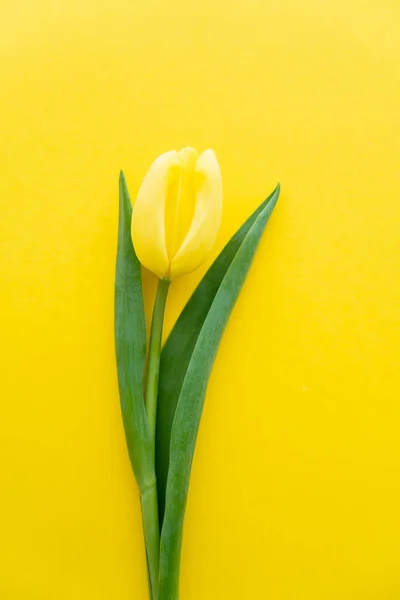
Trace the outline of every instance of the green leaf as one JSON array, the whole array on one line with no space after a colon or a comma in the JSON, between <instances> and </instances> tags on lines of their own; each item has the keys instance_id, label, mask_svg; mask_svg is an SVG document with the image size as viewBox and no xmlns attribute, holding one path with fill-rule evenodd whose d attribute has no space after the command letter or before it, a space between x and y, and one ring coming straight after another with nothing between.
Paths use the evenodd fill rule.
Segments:
<instances>
[{"instance_id":1,"label":"green leaf","mask_svg":"<svg viewBox=\"0 0 400 600\"><path fill-rule=\"evenodd\" d=\"M146 352L146 332L141 273L141 267L134 250L131 238L131 225L132 209L124 176L121 171L119 185L119 216L118 243L115 288L115 344L121 408L129 457L140 491L143 527L146 550L146 556L150 596L153 600L157 598L159 547L159 532L157 498L154 459L154 441L151 435L144 400L143 386Z\"/></svg>"},{"instance_id":2,"label":"green leaf","mask_svg":"<svg viewBox=\"0 0 400 600\"><path fill-rule=\"evenodd\" d=\"M119 214L118 243L115 286L115 347L121 408L129 456L136 479L141 490L146 489L154 483L154 469L152 458L153 447L145 409L143 390L146 348L146 332L141 273L141 267L134 250L131 238L131 220L132 210L128 191L123 173L121 171L119 183Z\"/></svg>"},{"instance_id":3,"label":"green leaf","mask_svg":"<svg viewBox=\"0 0 400 600\"><path fill-rule=\"evenodd\" d=\"M156 448L156 468L158 483L161 531L160 558L159 600L178 600L179 568L184 517L193 455L208 382L212 367L224 329L245 279L261 236L278 198L280 189L278 185L274 191L249 218L233 237L207 272L183 311L171 333L162 352L159 389Z\"/></svg>"}]
</instances>

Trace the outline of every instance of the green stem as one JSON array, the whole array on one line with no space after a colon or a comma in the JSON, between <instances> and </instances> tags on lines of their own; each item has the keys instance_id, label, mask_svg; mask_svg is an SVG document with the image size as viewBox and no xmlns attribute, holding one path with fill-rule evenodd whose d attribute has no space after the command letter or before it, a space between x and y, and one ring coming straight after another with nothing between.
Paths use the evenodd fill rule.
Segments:
<instances>
[{"instance_id":1,"label":"green stem","mask_svg":"<svg viewBox=\"0 0 400 600\"><path fill-rule=\"evenodd\" d=\"M165 280L160 280L158 286L153 312L149 346L146 388L145 398L146 402L146 408L153 448L155 448L155 437L157 406L159 372L163 322L167 296L170 282ZM142 515L150 593L150 600L157 600L158 592L159 557L160 534L158 509L157 486L155 478L153 483L140 492Z\"/></svg>"},{"instance_id":2,"label":"green stem","mask_svg":"<svg viewBox=\"0 0 400 600\"><path fill-rule=\"evenodd\" d=\"M148 574L150 593L150 600L157 600L158 592L159 555L160 534L159 527L158 511L157 490L156 481L152 485L141 492L140 496L142 513L143 527L145 542Z\"/></svg>"},{"instance_id":3,"label":"green stem","mask_svg":"<svg viewBox=\"0 0 400 600\"><path fill-rule=\"evenodd\" d=\"M158 287L153 312L149 346L148 365L146 387L146 408L150 430L153 440L155 439L157 405L158 387L160 360L162 333L165 308L170 281L160 279Z\"/></svg>"}]
</instances>

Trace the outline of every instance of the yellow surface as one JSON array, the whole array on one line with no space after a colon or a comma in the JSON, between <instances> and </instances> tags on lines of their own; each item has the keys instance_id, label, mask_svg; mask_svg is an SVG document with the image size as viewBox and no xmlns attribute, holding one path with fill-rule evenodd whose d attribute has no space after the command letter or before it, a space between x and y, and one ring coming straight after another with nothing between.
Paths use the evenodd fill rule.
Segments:
<instances>
[{"instance_id":1,"label":"yellow surface","mask_svg":"<svg viewBox=\"0 0 400 600\"><path fill-rule=\"evenodd\" d=\"M400 5L398 0L170 0L2 1L0 23L1 70L0 231L1 397L0 596L6 600L141 600L147 593L138 499L128 463L119 411L113 347L113 281L116 244L118 172L123 167L133 195L152 160L163 151L188 145L216 150L223 171L225 195L223 225L213 257L247 215L280 179L283 193L224 338L212 376L196 453L185 530L182 572L181 600L265 598L269 600L394 600L400 597L400 393L399 358L400 310ZM204 269L173 284L166 323L169 329ZM155 280L145 277L149 308Z\"/></svg>"}]
</instances>

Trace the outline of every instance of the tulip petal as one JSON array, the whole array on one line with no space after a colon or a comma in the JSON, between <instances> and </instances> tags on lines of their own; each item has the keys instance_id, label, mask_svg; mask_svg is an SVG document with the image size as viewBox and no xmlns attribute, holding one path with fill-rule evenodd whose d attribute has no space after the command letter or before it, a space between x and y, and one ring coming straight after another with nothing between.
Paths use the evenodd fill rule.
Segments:
<instances>
[{"instance_id":1,"label":"tulip petal","mask_svg":"<svg viewBox=\"0 0 400 600\"><path fill-rule=\"evenodd\" d=\"M165 220L166 240L167 250L169 258L172 259L182 244L189 230L194 215L195 203L194 171L199 155L197 151L190 147L186 147L178 152L179 158L181 162L179 179L171 189L166 199L166 209Z\"/></svg>"},{"instance_id":2,"label":"tulip petal","mask_svg":"<svg viewBox=\"0 0 400 600\"><path fill-rule=\"evenodd\" d=\"M206 258L214 243L220 226L222 214L222 180L219 166L214 150L208 149L200 155L195 168L195 175L199 180L199 186L197 190L193 219L188 232L181 246L171 261L170 279L189 273L197 268Z\"/></svg>"},{"instance_id":3,"label":"tulip petal","mask_svg":"<svg viewBox=\"0 0 400 600\"><path fill-rule=\"evenodd\" d=\"M165 224L165 207L168 191L179 173L180 160L177 151L170 151L159 156L153 163L147 173L140 187L132 212L132 238L135 251L141 263L160 278L164 278L168 275L170 264L166 247Z\"/></svg>"}]
</instances>

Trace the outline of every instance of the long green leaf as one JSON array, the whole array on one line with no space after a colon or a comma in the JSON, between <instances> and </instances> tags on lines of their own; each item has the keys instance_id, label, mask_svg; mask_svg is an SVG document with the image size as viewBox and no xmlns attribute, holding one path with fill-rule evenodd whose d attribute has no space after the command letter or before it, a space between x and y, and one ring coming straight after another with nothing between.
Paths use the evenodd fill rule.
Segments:
<instances>
[{"instance_id":1,"label":"long green leaf","mask_svg":"<svg viewBox=\"0 0 400 600\"><path fill-rule=\"evenodd\" d=\"M128 191L123 173L121 171L119 183L119 214L118 243L115 284L115 346L121 409L129 455L133 470L140 489L146 489L154 479L154 468L152 464L152 446L145 408L143 393L143 384L146 349L146 332L144 307L142 290L141 267L134 250L131 238L131 218L132 210Z\"/></svg>"},{"instance_id":2,"label":"long green leaf","mask_svg":"<svg viewBox=\"0 0 400 600\"><path fill-rule=\"evenodd\" d=\"M164 348L161 363L157 426L157 475L159 483L159 499L161 504L160 521L162 525L160 551L159 600L178 600L179 568L184 517L193 455L208 382L215 356L225 327L248 271L262 233L277 201L280 192L279 185L267 200L258 208L233 237L204 277L176 323Z\"/></svg>"},{"instance_id":3,"label":"long green leaf","mask_svg":"<svg viewBox=\"0 0 400 600\"><path fill-rule=\"evenodd\" d=\"M162 351L160 369L157 422L156 453L156 465L160 519L160 525L163 519L165 503L165 494L169 463L170 437L172 424L178 399L189 363L200 332L221 283L232 261L251 227L260 213L271 201L274 206L279 195L279 185L252 214L233 236L211 266L199 284L181 313L170 334Z\"/></svg>"},{"instance_id":4,"label":"long green leaf","mask_svg":"<svg viewBox=\"0 0 400 600\"><path fill-rule=\"evenodd\" d=\"M141 267L134 250L131 238L131 225L132 209L124 176L121 171L119 185L119 216L118 243L115 288L115 344L121 409L130 461L139 487L140 493L150 596L153 600L157 599L159 549L159 533L157 496L154 461L154 441L151 435L145 408L143 386L146 350L146 334L141 272Z\"/></svg>"}]
</instances>

